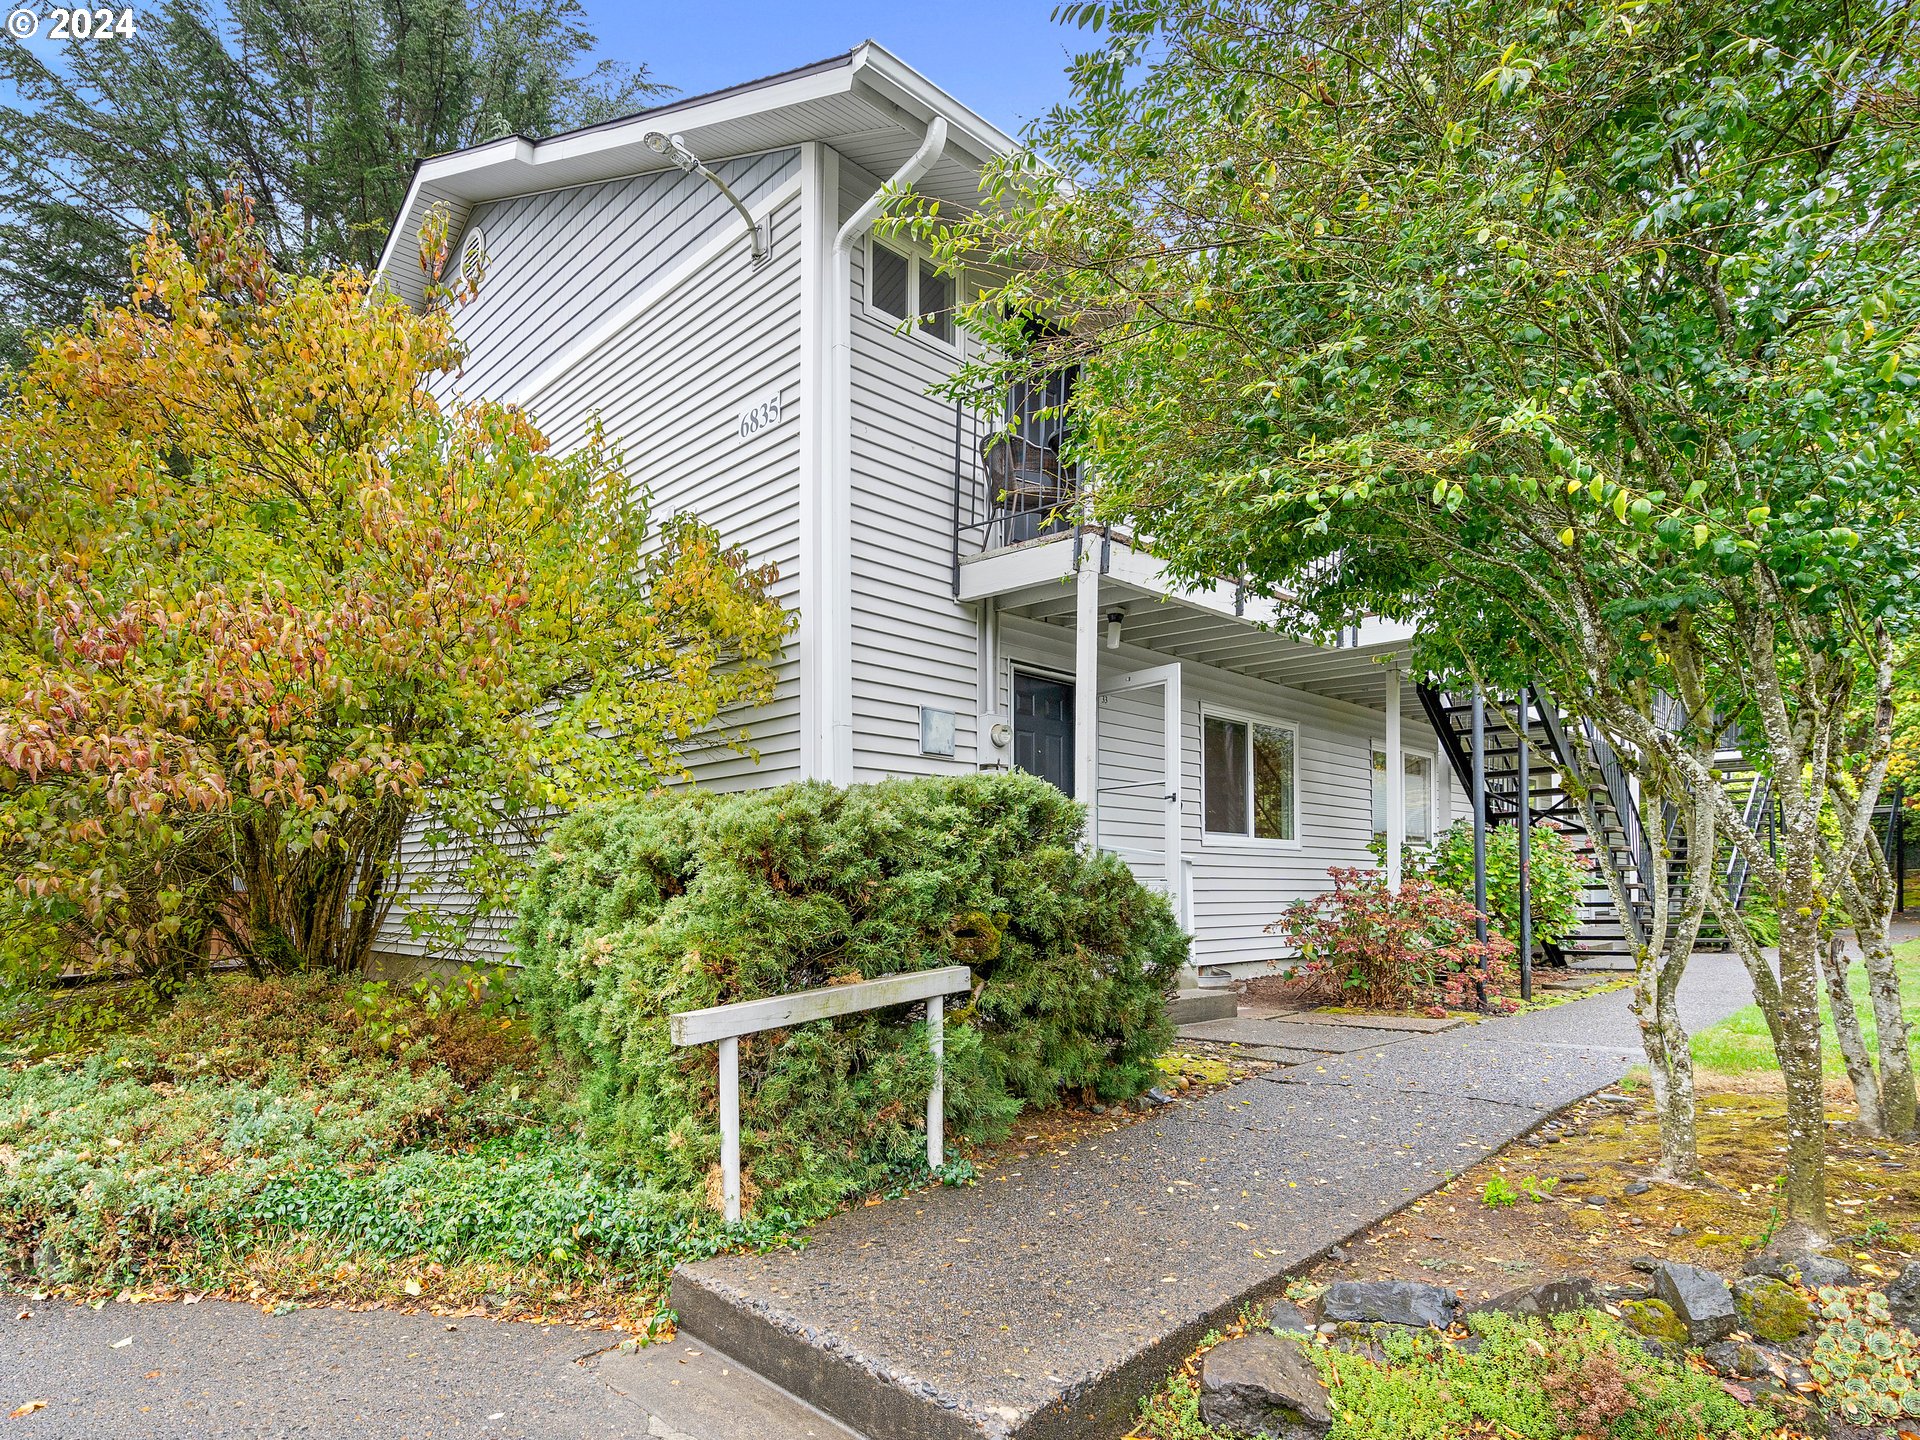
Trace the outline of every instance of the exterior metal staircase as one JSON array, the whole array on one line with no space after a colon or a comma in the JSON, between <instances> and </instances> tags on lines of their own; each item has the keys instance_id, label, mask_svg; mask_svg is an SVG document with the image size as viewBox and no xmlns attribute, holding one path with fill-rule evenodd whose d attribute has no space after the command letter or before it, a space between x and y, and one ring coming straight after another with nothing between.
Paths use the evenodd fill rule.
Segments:
<instances>
[{"instance_id":1,"label":"exterior metal staircase","mask_svg":"<svg viewBox=\"0 0 1920 1440\"><path fill-rule=\"evenodd\" d=\"M1644 837L1630 787L1616 763L1614 785L1590 747L1576 742L1557 706L1530 699L1523 720L1529 755L1528 810L1534 824L1550 824L1569 837L1578 853L1591 854L1601 843L1610 846L1630 879L1629 896L1639 895ZM1621 917L1596 866L1582 895L1579 926L1563 944L1544 946L1549 963L1566 963L1578 969L1631 970L1633 937L1628 927L1638 916ZM1487 703L1483 713L1483 756L1488 826L1518 823L1520 736L1512 722L1519 717L1510 706ZM1449 763L1464 790L1473 793L1471 697L1421 686L1417 693ZM1593 796L1601 834L1591 835L1568 781L1576 776L1584 780Z\"/></svg>"},{"instance_id":2,"label":"exterior metal staircase","mask_svg":"<svg viewBox=\"0 0 1920 1440\"><path fill-rule=\"evenodd\" d=\"M1488 826L1517 823L1519 816L1519 720L1529 745L1529 817L1562 830L1580 853L1592 855L1603 845L1611 852L1627 892L1627 913L1619 913L1596 862L1582 899L1580 925L1562 946L1545 946L1549 963L1566 963L1576 969L1632 970L1634 944L1650 930L1657 862L1631 776L1606 741L1590 727L1576 725L1548 699L1534 695L1523 718L1508 704L1487 703L1483 710L1483 757ZM1471 697L1420 686L1421 704L1462 787L1472 794ZM1717 744L1722 771L1747 777L1742 819L1758 834L1768 822L1772 799L1767 780L1741 757L1737 732L1730 728ZM1665 876L1670 903L1677 906L1683 895L1687 849L1676 810L1665 805L1659 818L1669 862ZM1746 860L1730 849L1725 878L1736 904L1744 899L1749 876ZM1580 780L1592 796L1598 833L1591 833L1568 781ZM1725 936L1709 921L1703 928L1696 949L1721 949ZM1669 720L1684 723L1677 711Z\"/></svg>"}]
</instances>

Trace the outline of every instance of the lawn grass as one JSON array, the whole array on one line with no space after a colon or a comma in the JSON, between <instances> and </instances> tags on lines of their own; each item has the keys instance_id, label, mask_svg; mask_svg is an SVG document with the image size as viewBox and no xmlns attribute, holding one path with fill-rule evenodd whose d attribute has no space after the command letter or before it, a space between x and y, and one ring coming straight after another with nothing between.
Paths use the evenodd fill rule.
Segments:
<instances>
[{"instance_id":1,"label":"lawn grass","mask_svg":"<svg viewBox=\"0 0 1920 1440\"><path fill-rule=\"evenodd\" d=\"M1696 1069L1726 1075L1738 1075L1777 1072L1778 1065L1761 1011L1757 1006L1748 1006L1691 1038ZM1897 946L1895 953L1902 984L1904 1012L1915 1028L1911 1044L1916 1060L1920 1064L1920 940ZM1871 1053L1877 1049L1877 1032L1867 992L1867 978L1863 967L1856 962L1850 973L1850 986ZM1824 1069L1830 1077L1845 1079L1844 1063L1836 1041L1828 1005L1823 994L1822 1000Z\"/></svg>"},{"instance_id":2,"label":"lawn grass","mask_svg":"<svg viewBox=\"0 0 1920 1440\"><path fill-rule=\"evenodd\" d=\"M0 1033L0 1278L75 1294L200 1292L488 1309L495 1313L640 1321L655 1307L673 1263L786 1231L776 1219L728 1228L686 1196L662 1194L588 1144L573 1114L573 1081L543 1052L509 1005L483 987L398 988L312 975L261 980L235 975L194 985L169 1004L133 988L92 992L47 1006Z\"/></svg>"}]
</instances>

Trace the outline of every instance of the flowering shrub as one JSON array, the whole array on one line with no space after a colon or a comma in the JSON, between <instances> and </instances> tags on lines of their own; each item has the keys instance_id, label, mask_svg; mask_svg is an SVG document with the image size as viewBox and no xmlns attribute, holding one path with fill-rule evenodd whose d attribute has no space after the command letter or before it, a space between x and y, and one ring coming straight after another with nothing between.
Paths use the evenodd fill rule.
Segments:
<instances>
[{"instance_id":1,"label":"flowering shrub","mask_svg":"<svg viewBox=\"0 0 1920 1440\"><path fill-rule=\"evenodd\" d=\"M1375 1007L1430 1006L1513 1009L1506 995L1516 947L1493 930L1484 946L1476 940L1476 910L1427 876L1408 876L1397 894L1389 890L1379 870L1332 867L1333 891L1293 903L1269 929L1298 950L1306 978L1322 980L1345 1000Z\"/></svg>"}]
</instances>

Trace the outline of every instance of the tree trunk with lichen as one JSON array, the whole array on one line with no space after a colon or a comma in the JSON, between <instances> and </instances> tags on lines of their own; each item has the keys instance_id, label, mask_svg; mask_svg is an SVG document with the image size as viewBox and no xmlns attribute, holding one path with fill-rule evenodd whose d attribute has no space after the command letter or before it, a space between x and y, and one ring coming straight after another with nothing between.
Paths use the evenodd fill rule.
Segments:
<instances>
[{"instance_id":1,"label":"tree trunk with lichen","mask_svg":"<svg viewBox=\"0 0 1920 1440\"><path fill-rule=\"evenodd\" d=\"M1779 952L1780 1027L1777 1056L1787 1093L1787 1171L1785 1189L1788 1219L1816 1233L1825 1233L1827 1220L1824 1151L1826 1126L1820 1007L1819 957L1820 943L1818 917L1805 903L1782 913ZM1812 896L1815 889L1810 837L1794 836L1782 867L1788 897Z\"/></svg>"},{"instance_id":2,"label":"tree trunk with lichen","mask_svg":"<svg viewBox=\"0 0 1920 1440\"><path fill-rule=\"evenodd\" d=\"M1648 1062L1661 1153L1660 1172L1669 1179L1688 1182L1700 1176L1695 1092L1690 1041L1677 1013L1677 992L1692 950L1692 935L1698 932L1697 917L1684 946L1677 946L1669 899L1661 886L1646 926L1635 918L1628 881L1610 845L1602 838L1594 846L1594 859L1631 945L1635 964L1632 1005ZM1592 781L1575 778L1570 785L1590 836L1604 837L1607 831L1593 798ZM1637 877L1644 886L1649 877Z\"/></svg>"},{"instance_id":3,"label":"tree trunk with lichen","mask_svg":"<svg viewBox=\"0 0 1920 1440\"><path fill-rule=\"evenodd\" d=\"M1889 1134L1911 1138L1920 1132L1920 1107L1916 1103L1916 1082L1911 1053L1911 1029L1904 1010L1902 988L1891 945L1885 927L1860 935L1870 999L1875 1018L1882 1113Z\"/></svg>"},{"instance_id":4,"label":"tree trunk with lichen","mask_svg":"<svg viewBox=\"0 0 1920 1440\"><path fill-rule=\"evenodd\" d=\"M1871 845L1864 847L1850 875L1845 877L1839 891L1860 947L1876 1032L1877 1098L1883 1129L1877 1133L1906 1137L1916 1131L1916 1085L1911 1056L1911 1030L1904 1011L1902 987L1888 932L1895 900L1892 878L1880 849Z\"/></svg>"},{"instance_id":5,"label":"tree trunk with lichen","mask_svg":"<svg viewBox=\"0 0 1920 1440\"><path fill-rule=\"evenodd\" d=\"M1829 937L1823 975L1837 1042L1857 1103L1856 1127L1864 1134L1877 1137L1888 1134L1878 1080L1849 987L1850 962L1843 935L1836 933Z\"/></svg>"}]
</instances>

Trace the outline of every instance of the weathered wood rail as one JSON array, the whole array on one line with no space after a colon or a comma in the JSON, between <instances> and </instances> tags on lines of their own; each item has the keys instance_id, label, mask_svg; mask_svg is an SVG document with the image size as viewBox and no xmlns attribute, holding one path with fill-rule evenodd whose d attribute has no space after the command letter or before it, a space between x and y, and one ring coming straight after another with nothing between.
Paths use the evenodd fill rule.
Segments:
<instances>
[{"instance_id":1,"label":"weathered wood rail","mask_svg":"<svg viewBox=\"0 0 1920 1440\"><path fill-rule=\"evenodd\" d=\"M944 1000L947 995L970 992L974 980L967 966L953 966L670 1014L670 1038L676 1047L717 1044L724 1208L727 1221L740 1220L739 1037L896 1005L926 1001L929 1045L935 1068L926 1113L928 1168L937 1170L944 1162Z\"/></svg>"}]
</instances>

